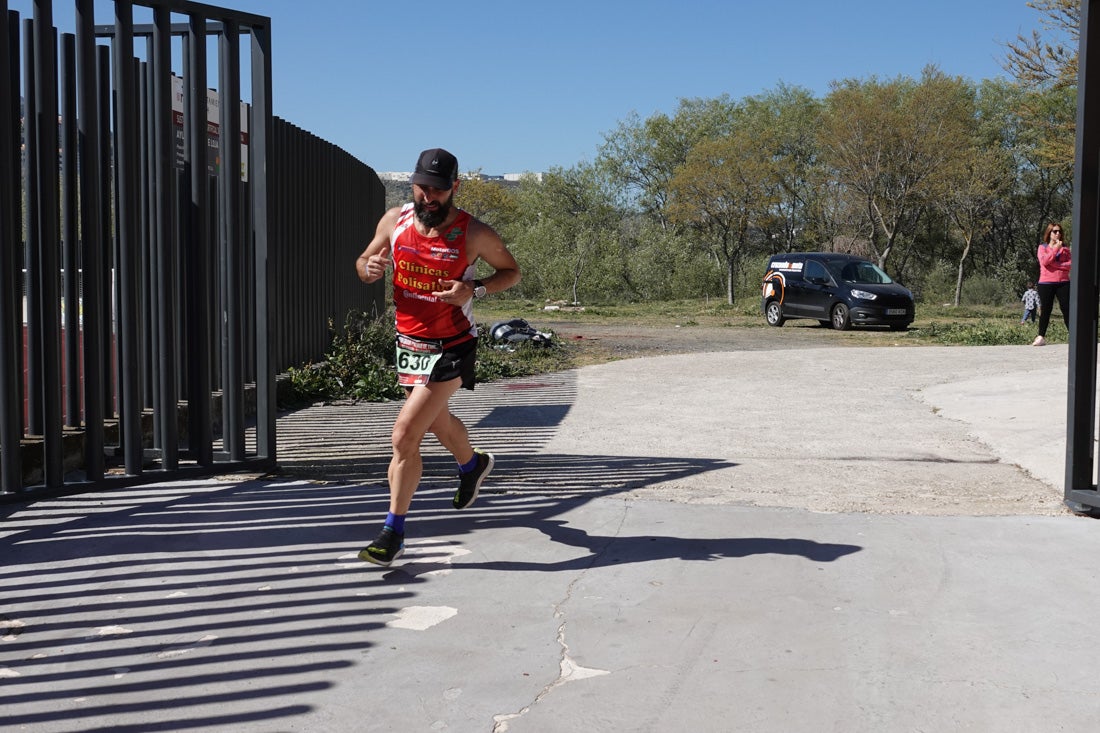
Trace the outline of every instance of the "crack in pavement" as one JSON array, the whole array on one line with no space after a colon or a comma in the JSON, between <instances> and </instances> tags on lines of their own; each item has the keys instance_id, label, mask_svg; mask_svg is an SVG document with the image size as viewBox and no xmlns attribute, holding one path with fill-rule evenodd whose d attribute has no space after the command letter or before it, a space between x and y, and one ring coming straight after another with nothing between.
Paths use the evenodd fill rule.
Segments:
<instances>
[{"instance_id":1,"label":"crack in pavement","mask_svg":"<svg viewBox=\"0 0 1100 733\"><path fill-rule=\"evenodd\" d=\"M618 525L606 543L592 554L590 563L567 585L564 597L554 605L554 618L562 620L558 627L556 640L561 648L558 677L542 689L531 702L515 713L493 715L494 725L491 733L507 733L510 722L524 716L536 705L557 688L567 683L610 674L610 670L605 670L585 667L576 663L570 654L570 648L566 641L566 630L568 622L564 608L572 599L575 587L586 575L600 556L606 553L608 549L618 538L622 531L630 505L624 502L624 509Z\"/></svg>"}]
</instances>

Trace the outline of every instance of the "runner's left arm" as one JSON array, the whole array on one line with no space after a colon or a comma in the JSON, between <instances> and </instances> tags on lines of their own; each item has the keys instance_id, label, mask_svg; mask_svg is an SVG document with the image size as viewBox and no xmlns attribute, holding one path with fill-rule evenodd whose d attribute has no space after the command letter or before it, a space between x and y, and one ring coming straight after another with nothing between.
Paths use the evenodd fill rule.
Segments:
<instances>
[{"instance_id":1,"label":"runner's left arm","mask_svg":"<svg viewBox=\"0 0 1100 733\"><path fill-rule=\"evenodd\" d=\"M487 225L475 220L470 229L468 243L472 263L479 257L493 268L494 272L481 280L488 293L498 293L513 287L521 281L521 274L519 265L497 232Z\"/></svg>"},{"instance_id":2,"label":"runner's left arm","mask_svg":"<svg viewBox=\"0 0 1100 733\"><path fill-rule=\"evenodd\" d=\"M501 292L519 283L521 279L519 265L500 237L491 227L473 218L467 233L467 252L471 265L479 258L483 260L493 268L494 272L481 280L488 294ZM465 281L442 281L441 285L445 286L444 290L435 294L441 301L459 305L473 298L474 283Z\"/></svg>"}]
</instances>

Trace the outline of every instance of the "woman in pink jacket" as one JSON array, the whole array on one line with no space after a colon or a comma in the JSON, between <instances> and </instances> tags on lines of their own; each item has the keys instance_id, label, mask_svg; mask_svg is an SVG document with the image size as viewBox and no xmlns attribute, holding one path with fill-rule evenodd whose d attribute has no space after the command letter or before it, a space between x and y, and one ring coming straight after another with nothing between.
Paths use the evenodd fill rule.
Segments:
<instances>
[{"instance_id":1,"label":"woman in pink jacket","mask_svg":"<svg viewBox=\"0 0 1100 733\"><path fill-rule=\"evenodd\" d=\"M1037 255L1040 272L1038 283L1038 290L1040 301L1040 315L1037 336L1033 343L1034 347L1045 345L1045 335L1049 323L1054 300L1057 299L1065 326L1069 329L1069 297L1071 261L1071 249L1063 242L1061 225L1055 223L1047 224L1042 242L1038 248Z\"/></svg>"}]
</instances>

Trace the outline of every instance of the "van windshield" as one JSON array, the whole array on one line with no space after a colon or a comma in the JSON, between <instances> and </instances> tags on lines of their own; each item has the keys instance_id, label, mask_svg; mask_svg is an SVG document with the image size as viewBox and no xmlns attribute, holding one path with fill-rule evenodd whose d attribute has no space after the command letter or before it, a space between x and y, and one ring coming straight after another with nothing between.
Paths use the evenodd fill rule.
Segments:
<instances>
[{"instance_id":1,"label":"van windshield","mask_svg":"<svg viewBox=\"0 0 1100 733\"><path fill-rule=\"evenodd\" d=\"M856 261L844 264L837 273L836 269L841 263L831 263L833 272L843 281L856 284L888 284L894 281L880 268L871 262Z\"/></svg>"}]
</instances>

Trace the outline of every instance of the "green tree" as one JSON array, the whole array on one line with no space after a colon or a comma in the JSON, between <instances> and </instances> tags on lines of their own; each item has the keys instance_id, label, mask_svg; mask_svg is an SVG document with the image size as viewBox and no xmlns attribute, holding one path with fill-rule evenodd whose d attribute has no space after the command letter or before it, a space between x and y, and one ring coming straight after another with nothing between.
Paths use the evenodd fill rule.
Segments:
<instances>
[{"instance_id":1,"label":"green tree","mask_svg":"<svg viewBox=\"0 0 1100 733\"><path fill-rule=\"evenodd\" d=\"M1027 106L1033 108L1039 103L1024 101L1039 96L1047 97L1043 105L1062 108L1053 114L1072 114L1076 103L1072 89L1031 90L1005 79L984 80L979 87L977 114L979 145L986 149L999 149L1009 156L1006 188L995 202L993 227L976 253L989 271L1015 272L1015 287L1035 276L1035 245L1046 222L1068 216L1071 204L1072 160L1055 161L1049 151L1057 145L1051 141L1050 130L1034 124L1026 114Z\"/></svg>"},{"instance_id":2,"label":"green tree","mask_svg":"<svg viewBox=\"0 0 1100 733\"><path fill-rule=\"evenodd\" d=\"M678 168L684 164L690 151L701 141L716 138L730 129L737 105L724 95L715 99L682 99L674 116L657 113L643 121L634 112L614 131L605 136L605 142L601 145L597 162L624 190L625 194L646 214L653 217L663 226L667 224L666 209L669 193L669 185Z\"/></svg>"},{"instance_id":3,"label":"green tree","mask_svg":"<svg viewBox=\"0 0 1100 733\"><path fill-rule=\"evenodd\" d=\"M1026 4L1039 12L1042 30L1033 30L1030 38L1020 34L1015 41L1007 43L1003 66L1028 93L1021 100L1021 114L1028 125L1040 133L1043 143L1036 148L1046 163L1054 167L1072 166L1075 147L1076 105L1068 107L1060 102L1068 93L1075 97L1078 72L1078 56L1080 25L1080 3L1076 0L1035 0Z\"/></svg>"},{"instance_id":4,"label":"green tree","mask_svg":"<svg viewBox=\"0 0 1100 733\"><path fill-rule=\"evenodd\" d=\"M781 177L775 155L776 143L774 136L745 124L722 137L700 143L691 152L670 183L669 213L672 221L688 226L698 241L725 270L727 303L734 304L735 277L750 247L752 234L771 227L781 196Z\"/></svg>"},{"instance_id":5,"label":"green tree","mask_svg":"<svg viewBox=\"0 0 1100 733\"><path fill-rule=\"evenodd\" d=\"M817 133L823 104L807 89L780 84L777 88L746 100L743 107L743 122L751 127L762 140L774 140L773 156L774 170L779 184L775 215L769 220L773 225L766 238L773 243L772 251L793 251L800 241L819 242L822 234L820 177L815 173L818 163Z\"/></svg>"},{"instance_id":6,"label":"green tree","mask_svg":"<svg viewBox=\"0 0 1100 733\"><path fill-rule=\"evenodd\" d=\"M959 256L954 301L955 306L960 306L966 263L976 239L988 233L994 225L993 213L996 203L1009 188L1012 180L1008 156L1000 148L985 148L980 146L976 137L974 144L959 151L958 158L945 180L944 192L941 199L942 205L962 242L961 252Z\"/></svg>"},{"instance_id":7,"label":"green tree","mask_svg":"<svg viewBox=\"0 0 1100 733\"><path fill-rule=\"evenodd\" d=\"M542 181L524 188L521 195L522 229L516 236L516 257L524 266L524 283L530 278L534 289L526 289L525 293L561 298L568 296L574 303L589 299L607 301L620 291L621 281L614 247L619 237L618 229L623 217L612 189L603 173L593 164L582 164L569 169L556 168L543 175Z\"/></svg>"},{"instance_id":8,"label":"green tree","mask_svg":"<svg viewBox=\"0 0 1100 733\"><path fill-rule=\"evenodd\" d=\"M1006 52L1002 65L1018 82L1027 87L1067 87L1076 85L1078 74L1078 54L1080 23L1080 0L1034 0L1025 4L1039 12L1042 30L1033 30L1030 37L1019 34L1016 40L1005 44Z\"/></svg>"},{"instance_id":9,"label":"green tree","mask_svg":"<svg viewBox=\"0 0 1100 733\"><path fill-rule=\"evenodd\" d=\"M455 197L455 203L479 219L491 225L507 240L506 230L518 219L519 200L515 188L507 185L500 181L483 179L479 170L463 176Z\"/></svg>"},{"instance_id":10,"label":"green tree","mask_svg":"<svg viewBox=\"0 0 1100 733\"><path fill-rule=\"evenodd\" d=\"M850 192L862 208L871 247L883 268L896 245L915 232L920 218L952 157L967 144L968 127L973 117L973 87L960 78L949 77L934 67L927 67L919 82L905 76L886 82L873 78L866 81L848 80L834 84L826 100L819 138L822 156L837 184Z\"/></svg>"}]
</instances>

